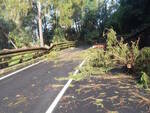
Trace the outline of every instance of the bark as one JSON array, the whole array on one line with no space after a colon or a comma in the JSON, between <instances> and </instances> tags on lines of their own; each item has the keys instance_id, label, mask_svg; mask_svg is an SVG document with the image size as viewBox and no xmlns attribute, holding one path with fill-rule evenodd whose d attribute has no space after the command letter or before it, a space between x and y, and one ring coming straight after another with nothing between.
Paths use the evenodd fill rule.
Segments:
<instances>
[{"instance_id":1,"label":"bark","mask_svg":"<svg viewBox=\"0 0 150 113\"><path fill-rule=\"evenodd\" d=\"M40 46L43 47L44 47L43 33L42 29L42 25L41 12L41 5L39 1L38 3L38 11L39 23L39 27L40 41Z\"/></svg>"}]
</instances>

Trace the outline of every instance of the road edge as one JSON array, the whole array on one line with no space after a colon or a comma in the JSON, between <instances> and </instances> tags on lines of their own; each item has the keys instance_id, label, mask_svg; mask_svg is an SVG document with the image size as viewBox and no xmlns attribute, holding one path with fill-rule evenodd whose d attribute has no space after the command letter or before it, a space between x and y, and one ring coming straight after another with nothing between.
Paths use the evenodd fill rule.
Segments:
<instances>
[{"instance_id":1,"label":"road edge","mask_svg":"<svg viewBox=\"0 0 150 113\"><path fill-rule=\"evenodd\" d=\"M26 67L20 69L16 71L9 74L5 75L2 77L0 77L0 81L9 77L10 77L15 74L27 69L34 66L39 64L45 61L46 60L42 60L38 62L37 62Z\"/></svg>"}]
</instances>

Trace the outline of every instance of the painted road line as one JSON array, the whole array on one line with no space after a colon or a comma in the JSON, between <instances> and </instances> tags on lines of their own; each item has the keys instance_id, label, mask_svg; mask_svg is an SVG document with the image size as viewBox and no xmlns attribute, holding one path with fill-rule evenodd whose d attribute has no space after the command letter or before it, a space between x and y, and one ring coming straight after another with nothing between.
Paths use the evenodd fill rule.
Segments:
<instances>
[{"instance_id":1,"label":"painted road line","mask_svg":"<svg viewBox=\"0 0 150 113\"><path fill-rule=\"evenodd\" d=\"M64 94L68 88L72 81L72 79L69 79L68 81L63 88L59 93L56 98L55 98L53 102L45 113L52 113L54 109ZM86 57L79 66L79 68L81 68L85 62L86 61ZM79 72L79 69L78 69L72 74L75 75Z\"/></svg>"},{"instance_id":2,"label":"painted road line","mask_svg":"<svg viewBox=\"0 0 150 113\"><path fill-rule=\"evenodd\" d=\"M0 81L6 78L11 77L11 76L20 72L34 66L39 64L45 61L46 60L43 60L38 62L23 68L11 73L0 78Z\"/></svg>"}]
</instances>

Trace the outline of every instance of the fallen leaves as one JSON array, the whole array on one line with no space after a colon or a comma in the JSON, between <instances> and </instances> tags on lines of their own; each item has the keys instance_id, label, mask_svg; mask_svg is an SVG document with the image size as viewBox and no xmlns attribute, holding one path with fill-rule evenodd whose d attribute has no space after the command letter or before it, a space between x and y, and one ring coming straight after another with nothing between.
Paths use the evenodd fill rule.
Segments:
<instances>
[{"instance_id":1,"label":"fallen leaves","mask_svg":"<svg viewBox=\"0 0 150 113\"><path fill-rule=\"evenodd\" d=\"M16 97L16 99L8 104L8 107L15 107L19 105L24 103L25 105L27 101L27 97L26 97L23 95L21 95L17 94Z\"/></svg>"}]
</instances>

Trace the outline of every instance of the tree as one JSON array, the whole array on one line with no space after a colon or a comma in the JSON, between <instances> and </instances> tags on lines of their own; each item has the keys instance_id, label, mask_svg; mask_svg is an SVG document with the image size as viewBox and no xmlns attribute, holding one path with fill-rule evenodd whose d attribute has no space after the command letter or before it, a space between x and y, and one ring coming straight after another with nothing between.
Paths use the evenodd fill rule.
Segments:
<instances>
[{"instance_id":1,"label":"tree","mask_svg":"<svg viewBox=\"0 0 150 113\"><path fill-rule=\"evenodd\" d=\"M41 37L41 46L43 46L43 43L48 44L53 41L75 40L92 42L97 41L102 37L103 31L106 26L112 26L117 32L121 33L128 33L139 26L150 22L150 11L149 7L150 1L148 0L137 0L136 2L132 0L38 0L41 6L41 13L38 13L38 7L37 0L27 0L23 1L17 0L4 0L0 2L0 17L5 21L1 21L1 23L6 22L9 26L14 25L11 30L7 29L5 33L11 38L14 43L19 44L14 41L18 41L23 47L27 45L21 40L24 39L30 43L35 44L39 41L39 37ZM5 27L2 23L0 27L4 29L0 32L5 31ZM23 35L25 37L19 37ZM41 24L40 26L39 28L39 24ZM40 17L40 19L37 18Z\"/></svg>"},{"instance_id":2,"label":"tree","mask_svg":"<svg viewBox=\"0 0 150 113\"><path fill-rule=\"evenodd\" d=\"M38 14L39 26L39 30L40 34L39 32L40 36L40 46L43 47L44 46L43 35L42 26L41 13L41 4L42 3L38 2Z\"/></svg>"},{"instance_id":3,"label":"tree","mask_svg":"<svg viewBox=\"0 0 150 113\"><path fill-rule=\"evenodd\" d=\"M20 28L22 24L22 18L27 15L28 11L31 7L31 0L22 1L18 0L3 0L3 13L2 13L5 18L9 20L11 20L15 22L18 28Z\"/></svg>"},{"instance_id":4,"label":"tree","mask_svg":"<svg viewBox=\"0 0 150 113\"><path fill-rule=\"evenodd\" d=\"M119 3L120 4L118 9L117 10L112 16L110 20L112 20L111 23L114 27L115 25L115 29L121 33L128 33L132 32L132 30L137 28L141 26L150 22L150 9L149 4L150 6L150 1L148 0L137 0L136 2L133 0L119 0L118 4Z\"/></svg>"}]
</instances>

